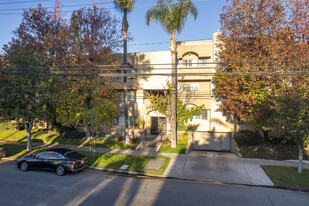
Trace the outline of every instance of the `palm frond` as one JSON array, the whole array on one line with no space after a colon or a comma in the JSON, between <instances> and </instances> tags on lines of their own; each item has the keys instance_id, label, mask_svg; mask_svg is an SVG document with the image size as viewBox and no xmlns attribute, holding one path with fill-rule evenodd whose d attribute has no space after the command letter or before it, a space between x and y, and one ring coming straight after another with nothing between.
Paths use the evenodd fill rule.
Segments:
<instances>
[{"instance_id":1,"label":"palm frond","mask_svg":"<svg viewBox=\"0 0 309 206\"><path fill-rule=\"evenodd\" d=\"M184 27L186 19L190 14L193 15L194 19L196 19L198 14L197 10L193 3L189 0L179 0L175 3L171 0L159 0L156 5L149 9L146 13L146 24L149 26L151 22L161 23L160 24L164 30L168 33L172 33L172 32L176 31L180 33Z\"/></svg>"},{"instance_id":2,"label":"palm frond","mask_svg":"<svg viewBox=\"0 0 309 206\"><path fill-rule=\"evenodd\" d=\"M134 3L137 1L135 0L114 0L114 5L116 9L124 13L126 11L127 13L131 12L134 8Z\"/></svg>"}]
</instances>

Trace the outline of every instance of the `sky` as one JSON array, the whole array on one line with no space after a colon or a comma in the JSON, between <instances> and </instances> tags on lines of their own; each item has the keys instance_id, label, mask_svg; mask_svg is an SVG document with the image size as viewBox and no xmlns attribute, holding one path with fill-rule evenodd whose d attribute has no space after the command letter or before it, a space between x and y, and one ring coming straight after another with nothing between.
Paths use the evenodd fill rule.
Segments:
<instances>
[{"instance_id":1,"label":"sky","mask_svg":"<svg viewBox=\"0 0 309 206\"><path fill-rule=\"evenodd\" d=\"M169 50L170 35L163 31L159 24L152 22L149 27L146 25L145 16L146 11L156 4L157 0L137 0L133 11L128 14L129 31L134 39L128 43L128 52L140 52L161 51L165 51ZM212 39L212 34L220 29L220 14L222 11L222 7L226 4L226 0L192 0L198 10L198 16L196 20L191 16L188 17L184 28L181 33L176 35L178 41L201 40L208 39ZM47 7L51 10L55 2L54 0L0 0L0 48L2 49L3 45L8 43L13 37L12 33L19 25L22 19L22 9L35 8L39 2L43 7ZM112 0L59 0L63 5L63 11L66 11L68 19L73 10L76 10L82 7L88 7L92 2L95 3L101 2L106 8L110 10L111 14L116 16L120 20L122 20L122 14L113 8L114 6ZM4 51L0 50L1 54Z\"/></svg>"}]
</instances>

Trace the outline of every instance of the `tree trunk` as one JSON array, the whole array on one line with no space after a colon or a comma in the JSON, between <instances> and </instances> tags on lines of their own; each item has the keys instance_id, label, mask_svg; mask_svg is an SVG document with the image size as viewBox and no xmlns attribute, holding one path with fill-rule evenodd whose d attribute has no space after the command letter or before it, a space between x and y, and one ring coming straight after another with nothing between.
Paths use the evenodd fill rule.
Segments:
<instances>
[{"instance_id":1,"label":"tree trunk","mask_svg":"<svg viewBox=\"0 0 309 206\"><path fill-rule=\"evenodd\" d=\"M86 126L86 132L85 130L86 134L84 138L86 139L91 136L90 130L89 126Z\"/></svg>"},{"instance_id":2,"label":"tree trunk","mask_svg":"<svg viewBox=\"0 0 309 206\"><path fill-rule=\"evenodd\" d=\"M52 133L53 129L52 121L47 121L48 133Z\"/></svg>"},{"instance_id":3,"label":"tree trunk","mask_svg":"<svg viewBox=\"0 0 309 206\"><path fill-rule=\"evenodd\" d=\"M172 139L171 146L172 148L176 148L177 142L177 49L175 33L174 30L171 34L170 51L171 51L172 63L172 106L171 111L172 109L172 115L171 119L172 123L171 127L172 131Z\"/></svg>"},{"instance_id":4,"label":"tree trunk","mask_svg":"<svg viewBox=\"0 0 309 206\"><path fill-rule=\"evenodd\" d=\"M302 145L299 145L299 160L298 169L298 173L303 173L303 149Z\"/></svg>"},{"instance_id":5,"label":"tree trunk","mask_svg":"<svg viewBox=\"0 0 309 206\"><path fill-rule=\"evenodd\" d=\"M25 123L25 127L27 134L27 151L31 151L32 149L31 133L33 125L33 120L25 120L24 125Z\"/></svg>"},{"instance_id":6,"label":"tree trunk","mask_svg":"<svg viewBox=\"0 0 309 206\"><path fill-rule=\"evenodd\" d=\"M128 144L130 143L130 138L128 129L129 127L128 120L128 116L127 99L127 78L128 77L124 76L124 86L123 84L124 90L124 106L125 124L125 128L124 135L125 143ZM122 26L124 38L124 48L123 52L124 58L124 64L126 67L127 63L127 33L129 25L128 26L127 16L127 12L128 11L124 10L124 14L123 19ZM127 72L125 69L124 71L125 75Z\"/></svg>"}]
</instances>

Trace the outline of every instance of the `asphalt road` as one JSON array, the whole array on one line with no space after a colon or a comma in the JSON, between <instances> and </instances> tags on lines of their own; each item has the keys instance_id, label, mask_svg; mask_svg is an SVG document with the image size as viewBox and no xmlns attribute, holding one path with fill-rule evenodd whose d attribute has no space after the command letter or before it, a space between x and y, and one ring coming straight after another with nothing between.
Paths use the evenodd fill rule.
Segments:
<instances>
[{"instance_id":1,"label":"asphalt road","mask_svg":"<svg viewBox=\"0 0 309 206\"><path fill-rule=\"evenodd\" d=\"M256 205L271 206L276 205L280 206L289 205L308 205L309 199L309 193L291 191L287 190L231 185L214 184L174 180L132 177L115 175L96 170L86 169L75 174L71 173L61 176L57 176L55 172L47 171L33 171L23 172L19 170L14 162L5 162L0 160L0 206L15 205L31 206L40 205L87 205L94 206L98 205L102 206L113 205L172 205L241 205Z\"/></svg>"}]
</instances>

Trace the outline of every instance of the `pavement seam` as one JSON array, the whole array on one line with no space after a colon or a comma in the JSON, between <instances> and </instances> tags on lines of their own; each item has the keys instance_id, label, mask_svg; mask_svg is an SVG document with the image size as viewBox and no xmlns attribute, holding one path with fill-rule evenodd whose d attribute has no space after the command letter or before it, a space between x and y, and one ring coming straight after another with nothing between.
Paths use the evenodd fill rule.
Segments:
<instances>
[{"instance_id":1,"label":"pavement seam","mask_svg":"<svg viewBox=\"0 0 309 206\"><path fill-rule=\"evenodd\" d=\"M245 165L245 163L242 163L242 165L244 168L252 184L254 184L254 183L250 175L249 174Z\"/></svg>"}]
</instances>

